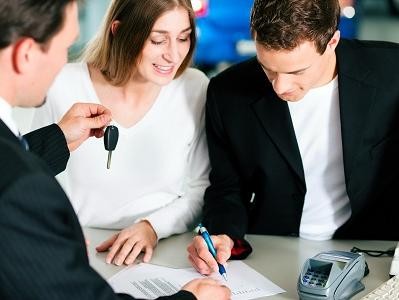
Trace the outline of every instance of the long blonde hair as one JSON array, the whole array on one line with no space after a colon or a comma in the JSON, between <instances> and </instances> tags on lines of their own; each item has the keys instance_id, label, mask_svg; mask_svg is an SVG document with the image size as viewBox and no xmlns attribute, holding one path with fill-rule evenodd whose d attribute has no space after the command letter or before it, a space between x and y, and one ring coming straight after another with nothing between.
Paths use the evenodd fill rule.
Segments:
<instances>
[{"instance_id":1,"label":"long blonde hair","mask_svg":"<svg viewBox=\"0 0 399 300\"><path fill-rule=\"evenodd\" d=\"M192 30L190 36L190 48L188 53L178 70L175 77L179 77L189 65L191 61L196 43L194 12L191 5L191 0L113 0L108 9L101 29L96 37L85 48L81 57L87 63L101 72L108 82L115 86L119 86L124 84L128 81L135 69L145 44L157 19L164 13L178 7L182 7L187 10ZM115 34L112 33L111 26L116 21L120 22Z\"/></svg>"}]
</instances>

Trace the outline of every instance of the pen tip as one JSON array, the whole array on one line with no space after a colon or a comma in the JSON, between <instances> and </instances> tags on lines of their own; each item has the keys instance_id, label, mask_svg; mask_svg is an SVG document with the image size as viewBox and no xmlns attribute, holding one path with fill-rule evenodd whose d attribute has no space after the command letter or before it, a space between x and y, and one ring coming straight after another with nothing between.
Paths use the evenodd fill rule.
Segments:
<instances>
[{"instance_id":1,"label":"pen tip","mask_svg":"<svg viewBox=\"0 0 399 300\"><path fill-rule=\"evenodd\" d=\"M227 280L227 275L228 274L224 273L222 275L225 280L226 282Z\"/></svg>"}]
</instances>

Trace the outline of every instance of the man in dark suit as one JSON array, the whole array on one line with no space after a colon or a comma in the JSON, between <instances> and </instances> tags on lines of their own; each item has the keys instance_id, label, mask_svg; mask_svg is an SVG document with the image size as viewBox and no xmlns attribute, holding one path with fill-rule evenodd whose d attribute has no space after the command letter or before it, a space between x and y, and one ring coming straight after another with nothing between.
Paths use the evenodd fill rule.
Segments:
<instances>
[{"instance_id":1,"label":"man in dark suit","mask_svg":"<svg viewBox=\"0 0 399 300\"><path fill-rule=\"evenodd\" d=\"M210 186L205 193L204 222L213 237L218 253L219 262L224 263L231 255L245 257L252 250L243 238L246 233L297 236L308 239L321 240L335 238L399 240L399 225L397 196L399 183L399 45L392 43L341 40L337 28L340 10L337 0L255 0L251 17L251 28L258 56L232 67L212 79L208 89L206 126L211 165ZM205 274L217 266L215 261L204 249L202 241L195 238L188 248L190 260L199 271Z\"/></svg>"},{"instance_id":2,"label":"man in dark suit","mask_svg":"<svg viewBox=\"0 0 399 300\"><path fill-rule=\"evenodd\" d=\"M53 175L64 170L71 151L77 148L84 140L93 135L99 137L103 135L102 129L110 120L110 112L101 105L85 104L77 104L72 107L58 124L51 125L21 137L11 116L12 106L31 107L41 105L48 87L57 73L67 60L67 50L78 34L78 15L77 2L73 0L1 0L0 5L0 166L1 174L0 185L0 300L57 299L133 299L127 295L116 295L108 284L89 265L84 238L77 218L67 197ZM176 299L228 299L230 292L227 288L210 279L190 281L179 293L165 298Z\"/></svg>"}]
</instances>

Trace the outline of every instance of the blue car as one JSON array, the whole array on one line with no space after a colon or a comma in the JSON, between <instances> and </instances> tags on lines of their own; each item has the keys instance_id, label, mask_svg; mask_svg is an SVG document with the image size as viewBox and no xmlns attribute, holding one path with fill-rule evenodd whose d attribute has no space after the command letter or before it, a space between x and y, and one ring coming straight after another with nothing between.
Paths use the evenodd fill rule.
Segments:
<instances>
[{"instance_id":1,"label":"blue car","mask_svg":"<svg viewBox=\"0 0 399 300\"><path fill-rule=\"evenodd\" d=\"M358 23L359 15L357 7L357 2L354 0L340 0L341 12L341 17L339 27L341 33L341 37L348 38L355 38L357 37L358 27Z\"/></svg>"},{"instance_id":2,"label":"blue car","mask_svg":"<svg viewBox=\"0 0 399 300\"><path fill-rule=\"evenodd\" d=\"M250 57L255 54L255 49L250 35L249 24L250 12L253 0L241 0L235 1L233 6L231 0L192 0L192 4L197 16L196 20L198 41L196 50L194 54L194 62L197 66L205 68L215 66L222 62L234 63Z\"/></svg>"},{"instance_id":3,"label":"blue car","mask_svg":"<svg viewBox=\"0 0 399 300\"><path fill-rule=\"evenodd\" d=\"M196 50L194 54L194 64L198 67L206 71L211 70L220 64L225 63L229 64L241 61L255 55L255 47L251 38L249 26L250 12L254 0L235 0L233 6L231 0L191 0L194 9L196 13L196 18L198 42ZM346 15L342 15L340 28L342 36L351 38L356 37L356 32L357 28L356 24L357 14L351 15L352 10L346 6ZM342 1L346 3L351 2L354 10L354 0Z\"/></svg>"}]
</instances>

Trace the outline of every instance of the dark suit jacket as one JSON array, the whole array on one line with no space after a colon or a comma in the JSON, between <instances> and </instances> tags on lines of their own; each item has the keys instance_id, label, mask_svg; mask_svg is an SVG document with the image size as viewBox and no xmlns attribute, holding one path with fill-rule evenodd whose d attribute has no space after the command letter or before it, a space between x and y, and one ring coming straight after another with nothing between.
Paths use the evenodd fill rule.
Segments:
<instances>
[{"instance_id":1,"label":"dark suit jacket","mask_svg":"<svg viewBox=\"0 0 399 300\"><path fill-rule=\"evenodd\" d=\"M250 59L223 72L211 80L208 89L206 113L206 128L212 169L210 176L211 185L205 192L204 221L209 231L215 234L226 233L235 238L242 238L245 233L298 236L306 188L302 163L287 103L277 97L256 59ZM341 40L336 50L338 66L339 96L345 181L353 215L335 234L335 238L378 239L399 240L399 49L399 45L385 42L365 42ZM252 192L256 196L251 203Z\"/></svg>"},{"instance_id":2,"label":"dark suit jacket","mask_svg":"<svg viewBox=\"0 0 399 300\"><path fill-rule=\"evenodd\" d=\"M115 295L112 289L89 265L84 238L79 223L72 207L67 197L53 175L65 169L69 154L65 139L62 132L57 125L52 125L26 135L30 146L30 151L26 152L22 147L19 141L0 119L0 250L0 299L5 300L54 299L132 299L129 295ZM181 292L170 299L196 299L190 292ZM50 168L37 156L33 152L44 157Z\"/></svg>"}]
</instances>

